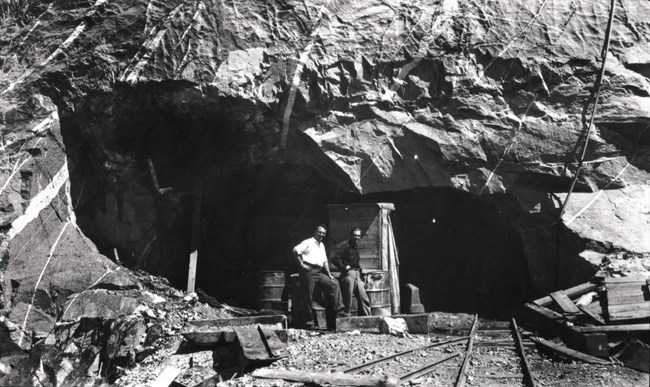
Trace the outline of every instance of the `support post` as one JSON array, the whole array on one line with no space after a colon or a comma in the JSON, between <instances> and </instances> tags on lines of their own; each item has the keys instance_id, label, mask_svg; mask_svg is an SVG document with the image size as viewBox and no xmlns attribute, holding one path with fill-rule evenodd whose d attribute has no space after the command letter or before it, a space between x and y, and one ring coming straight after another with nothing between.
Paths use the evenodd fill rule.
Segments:
<instances>
[{"instance_id":1,"label":"support post","mask_svg":"<svg viewBox=\"0 0 650 387\"><path fill-rule=\"evenodd\" d=\"M198 256L198 252L201 240L201 212L203 188L202 182L199 182L198 186L194 195L194 202L191 241L191 250L189 264L187 286L187 293L191 293L195 291L196 275Z\"/></svg>"}]
</instances>

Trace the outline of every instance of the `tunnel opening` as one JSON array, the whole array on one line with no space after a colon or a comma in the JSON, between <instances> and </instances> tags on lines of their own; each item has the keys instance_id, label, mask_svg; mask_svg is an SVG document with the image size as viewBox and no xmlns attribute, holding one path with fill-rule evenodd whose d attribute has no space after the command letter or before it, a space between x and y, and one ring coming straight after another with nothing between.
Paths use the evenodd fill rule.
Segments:
<instances>
[{"instance_id":1,"label":"tunnel opening","mask_svg":"<svg viewBox=\"0 0 650 387\"><path fill-rule=\"evenodd\" d=\"M198 247L196 286L224 303L251 308L258 308L256 274L263 269L296 273L291 251L297 243L311 236L315 223L328 223L327 204L387 202L395 205L392 222L399 254L401 287L410 282L419 288L426 311L468 312L505 319L515 307L550 288L571 284L592 274L591 269L574 261L583 243L564 229L559 231L546 219L538 219L518 210L514 196L474 195L456 189L433 187L358 195L340 183L340 171L311 143L294 139L290 143L298 157L278 155L273 145L279 136L276 107L262 107L200 92L185 85L172 84L119 89L112 93L94 93L72 113L61 114L61 126L70 164L73 202L80 228L93 240L102 253L127 265L166 277L175 288L186 289L189 254ZM538 242L559 246L541 254L531 254L530 235L524 235L519 227L523 221L529 229L543 228L546 234L533 231ZM541 276L540 272L561 273L562 279L552 275ZM198 231L198 246L192 245Z\"/></svg>"}]
</instances>

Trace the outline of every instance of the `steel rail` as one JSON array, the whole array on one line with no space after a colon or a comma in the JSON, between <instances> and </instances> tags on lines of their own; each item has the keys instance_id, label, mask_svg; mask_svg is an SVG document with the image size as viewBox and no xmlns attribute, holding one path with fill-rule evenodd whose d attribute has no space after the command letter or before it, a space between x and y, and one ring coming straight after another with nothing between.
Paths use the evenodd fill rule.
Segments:
<instances>
[{"instance_id":1,"label":"steel rail","mask_svg":"<svg viewBox=\"0 0 650 387\"><path fill-rule=\"evenodd\" d=\"M418 369L404 374L399 377L399 384L405 383L413 379L427 374L433 371L433 370L437 365L457 357L461 354L457 353L452 355L451 355L442 359L437 360Z\"/></svg>"},{"instance_id":2,"label":"steel rail","mask_svg":"<svg viewBox=\"0 0 650 387\"><path fill-rule=\"evenodd\" d=\"M463 338L454 339L447 341L428 345L415 348L377 359L355 366L344 369L340 372L347 373L354 371L357 371L366 369L374 365L379 364L392 359L396 357L416 351L421 350L452 344L463 341L469 340L469 337L461 337Z\"/></svg>"},{"instance_id":3,"label":"steel rail","mask_svg":"<svg viewBox=\"0 0 650 387\"><path fill-rule=\"evenodd\" d=\"M464 360L459 372L455 386L458 387L463 387L465 384L467 368L471 354L474 341L474 337L475 337L478 326L478 314L476 314L474 320L472 327L470 331L468 344Z\"/></svg>"},{"instance_id":4,"label":"steel rail","mask_svg":"<svg viewBox=\"0 0 650 387\"><path fill-rule=\"evenodd\" d=\"M513 332L513 336L516 343L516 347L521 358L523 363L523 368L524 380L528 387L537 387L532 373L531 368L524 350L523 341L519 332L517 324L514 316L511 320L511 327Z\"/></svg>"}]
</instances>

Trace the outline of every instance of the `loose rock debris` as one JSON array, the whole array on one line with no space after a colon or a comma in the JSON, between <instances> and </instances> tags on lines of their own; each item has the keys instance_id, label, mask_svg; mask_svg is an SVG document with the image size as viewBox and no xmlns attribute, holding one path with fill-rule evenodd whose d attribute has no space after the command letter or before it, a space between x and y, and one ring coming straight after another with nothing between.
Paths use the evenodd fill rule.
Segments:
<instances>
[{"instance_id":1,"label":"loose rock debris","mask_svg":"<svg viewBox=\"0 0 650 387\"><path fill-rule=\"evenodd\" d=\"M150 385L167 370L179 370L173 385L239 387L299 386L304 383L277 379L263 379L252 377L256 369L285 370L295 373L331 374L408 350L412 352L352 373L379 379L407 374L441 359L451 358L433 367L429 372L409 380L408 385L449 386L455 384L464 355L466 339L474 317L466 314L436 313L424 314L426 325L422 324L422 315L406 315L407 326L419 329L408 337L381 334L374 321L364 320L362 329L354 329L354 322L349 319L340 319L347 331L330 332L286 328L283 316L243 316L235 314L238 309L221 304L212 307L192 297L186 301L184 293L171 288L153 276L142 275L141 305L131 314L102 323L88 317L79 322L63 324L29 355L17 354L0 359L10 372L2 380L4 385L31 385L35 379L46 385L74 385L84 382L99 385L139 386ZM538 386L591 386L596 385L647 386L648 374L628 368L617 362L606 365L595 365L569 360L562 356L538 350L532 340L533 331L522 330L523 345ZM507 322L479 319L479 327L467 370L466 386L506 385L519 386L524 385L522 369ZM209 332L214 329L206 321L219 321L221 332L234 332L233 326L253 328L266 319L271 329L286 332L286 355L268 364L259 364L243 370L238 355L239 344L233 340L202 345L189 341L184 334ZM626 343L620 358L636 358L635 353L643 349L643 341L635 346ZM39 364L39 360L46 369L57 369L56 379L24 364ZM579 324L582 318L572 321L576 330L606 326ZM451 340L458 342L426 349L422 347ZM134 296L130 290L116 293ZM579 297L571 294L568 299Z\"/></svg>"}]
</instances>

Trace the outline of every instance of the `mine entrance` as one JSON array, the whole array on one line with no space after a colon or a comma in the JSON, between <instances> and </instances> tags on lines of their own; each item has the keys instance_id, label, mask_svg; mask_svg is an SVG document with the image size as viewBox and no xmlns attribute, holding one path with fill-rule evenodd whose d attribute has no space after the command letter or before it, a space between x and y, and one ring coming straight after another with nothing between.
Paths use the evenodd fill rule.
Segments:
<instances>
[{"instance_id":1,"label":"mine entrance","mask_svg":"<svg viewBox=\"0 0 650 387\"><path fill-rule=\"evenodd\" d=\"M301 157L284 157L273 153L270 138L278 133L268 128L272 121L249 105L219 100L208 107L189 103L199 92L182 89L160 93L155 89L140 91L146 98L128 91L122 96L103 94L85 104L72 116L61 121L71 166L72 194L80 226L106 256L112 257L118 251L124 264L167 277L174 287L186 289L188 262L192 246L196 186L201 186L200 239L196 286L221 301L245 307L257 307L256 273L262 270L294 271L291 248L311 235L314 224L327 221L327 205L337 203L387 202L396 205L392 223L400 259L400 283L418 286L427 311L477 312L489 316L505 316L512 308L530 296L532 287L520 237L512 223L511 214L501 213L492 196L477 196L449 188L428 188L361 195L345 191L337 178L342 172L310 142L289 144ZM105 105L115 105L112 114L101 115L92 110ZM149 160L157 173L158 187L152 185ZM246 126L254 119L260 124L260 130ZM164 193L162 188L172 188L172 193Z\"/></svg>"},{"instance_id":2,"label":"mine entrance","mask_svg":"<svg viewBox=\"0 0 650 387\"><path fill-rule=\"evenodd\" d=\"M291 255L292 246L309 237L314 224L329 221L326 204L346 202L393 202L396 210L391 216L400 259L400 284L412 283L419 288L426 311L471 312L493 317L506 317L513 308L532 296L533 289L518 233L496 206L484 199L448 188L435 188L361 196L339 191L308 167L277 165L240 170L206 184L203 217L204 230L196 285L226 303L257 308L257 273L262 270L279 270L288 273L296 272Z\"/></svg>"},{"instance_id":3,"label":"mine entrance","mask_svg":"<svg viewBox=\"0 0 650 387\"><path fill-rule=\"evenodd\" d=\"M325 204L345 195L330 184L311 168L294 165L268 165L236 170L205 182L203 213L203 233L197 275L197 286L224 302L246 307L257 308L258 272L268 270L276 270L291 273L296 271L291 251L296 244L312 235L313 225L327 221L327 209Z\"/></svg>"}]
</instances>

